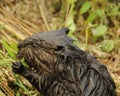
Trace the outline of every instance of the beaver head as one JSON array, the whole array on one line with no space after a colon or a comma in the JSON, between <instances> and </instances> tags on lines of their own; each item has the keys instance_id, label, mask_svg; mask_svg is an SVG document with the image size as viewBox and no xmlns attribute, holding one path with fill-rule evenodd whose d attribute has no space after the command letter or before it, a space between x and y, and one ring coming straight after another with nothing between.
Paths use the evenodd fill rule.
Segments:
<instances>
[{"instance_id":1,"label":"beaver head","mask_svg":"<svg viewBox=\"0 0 120 96\"><path fill-rule=\"evenodd\" d=\"M74 48L75 46L71 43L73 43L73 39L69 38L67 35L69 31L70 30L66 28L62 28L62 29L55 31L43 32L37 33L32 36L28 38L27 38L18 44L18 52L17 57L20 59L24 58L27 63L30 67L33 67L36 71L40 71L40 69L46 70L51 72L51 71L55 69L54 67L60 67L56 70L60 69L59 71L63 69L61 64L55 66L56 63L64 62L70 52L73 52L70 50L74 50L76 48Z\"/></svg>"}]
</instances>

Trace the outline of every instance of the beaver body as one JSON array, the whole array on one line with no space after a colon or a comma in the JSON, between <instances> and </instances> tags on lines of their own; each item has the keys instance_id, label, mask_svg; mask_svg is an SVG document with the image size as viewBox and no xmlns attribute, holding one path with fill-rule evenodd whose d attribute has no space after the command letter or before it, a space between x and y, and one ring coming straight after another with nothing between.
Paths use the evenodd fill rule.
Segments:
<instances>
[{"instance_id":1,"label":"beaver body","mask_svg":"<svg viewBox=\"0 0 120 96\"><path fill-rule=\"evenodd\" d=\"M23 57L28 64L30 68L29 69L25 67L20 63L22 62L17 62L13 63L13 71L25 77L43 96L116 96L115 87L116 89L115 84L112 79L108 72L108 71L105 65L101 64L96 58L88 53L83 51L74 45L73 44L73 40L66 35L70 31L66 28L62 29L48 32L38 33L26 39L18 44L18 52L17 57L21 59Z\"/></svg>"}]
</instances>

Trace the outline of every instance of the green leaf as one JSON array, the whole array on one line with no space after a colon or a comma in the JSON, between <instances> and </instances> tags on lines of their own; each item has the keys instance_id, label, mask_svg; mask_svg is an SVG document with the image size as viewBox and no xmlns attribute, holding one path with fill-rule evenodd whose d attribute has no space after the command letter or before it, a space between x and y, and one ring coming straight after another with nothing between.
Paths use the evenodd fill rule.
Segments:
<instances>
[{"instance_id":1,"label":"green leaf","mask_svg":"<svg viewBox=\"0 0 120 96\"><path fill-rule=\"evenodd\" d=\"M72 38L73 40L77 40L77 39L70 31L68 35L68 36Z\"/></svg>"},{"instance_id":2,"label":"green leaf","mask_svg":"<svg viewBox=\"0 0 120 96\"><path fill-rule=\"evenodd\" d=\"M17 82L14 83L24 90L24 92L25 92L29 95L27 96L32 96L26 87L21 81L19 78L16 78Z\"/></svg>"},{"instance_id":3,"label":"green leaf","mask_svg":"<svg viewBox=\"0 0 120 96\"><path fill-rule=\"evenodd\" d=\"M91 2L87 2L89 1L86 2L83 4L81 9L80 10L80 14L84 14L85 13L89 10L91 6Z\"/></svg>"},{"instance_id":4,"label":"green leaf","mask_svg":"<svg viewBox=\"0 0 120 96\"><path fill-rule=\"evenodd\" d=\"M92 12L87 19L86 23L89 24L87 23L92 23L94 21L97 16L98 15L94 12Z\"/></svg>"},{"instance_id":5,"label":"green leaf","mask_svg":"<svg viewBox=\"0 0 120 96\"><path fill-rule=\"evenodd\" d=\"M27 65L27 61L26 63L24 58L23 57L21 61L23 65L27 68L29 68L28 63Z\"/></svg>"},{"instance_id":6,"label":"green leaf","mask_svg":"<svg viewBox=\"0 0 120 96\"><path fill-rule=\"evenodd\" d=\"M117 7L112 8L111 14L112 13L113 15L117 15L119 11L119 7L115 6Z\"/></svg>"},{"instance_id":7,"label":"green leaf","mask_svg":"<svg viewBox=\"0 0 120 96\"><path fill-rule=\"evenodd\" d=\"M10 46L13 50L17 52L18 51L17 44L18 43L14 43L10 44Z\"/></svg>"},{"instance_id":8,"label":"green leaf","mask_svg":"<svg viewBox=\"0 0 120 96\"><path fill-rule=\"evenodd\" d=\"M96 31L94 31L93 36L96 37L101 37L105 35L107 31L107 29L106 25L98 25L100 26L96 27Z\"/></svg>"},{"instance_id":9,"label":"green leaf","mask_svg":"<svg viewBox=\"0 0 120 96\"><path fill-rule=\"evenodd\" d=\"M14 62L13 61L12 59L4 59L0 60L0 66L10 66L10 62Z\"/></svg>"},{"instance_id":10,"label":"green leaf","mask_svg":"<svg viewBox=\"0 0 120 96\"><path fill-rule=\"evenodd\" d=\"M70 4L74 4L77 0L67 0L67 3Z\"/></svg>"},{"instance_id":11,"label":"green leaf","mask_svg":"<svg viewBox=\"0 0 120 96\"><path fill-rule=\"evenodd\" d=\"M2 40L2 43L9 55L11 57L14 59L16 58L15 54L11 48L5 40Z\"/></svg>"},{"instance_id":12,"label":"green leaf","mask_svg":"<svg viewBox=\"0 0 120 96\"><path fill-rule=\"evenodd\" d=\"M101 18L105 17L104 16L104 11L99 9L96 11L96 14Z\"/></svg>"},{"instance_id":13,"label":"green leaf","mask_svg":"<svg viewBox=\"0 0 120 96\"><path fill-rule=\"evenodd\" d=\"M69 33L73 33L75 31L76 27L75 25L73 15L74 17L74 12L72 13L67 17L65 22L65 26L66 26L72 31Z\"/></svg>"},{"instance_id":14,"label":"green leaf","mask_svg":"<svg viewBox=\"0 0 120 96\"><path fill-rule=\"evenodd\" d=\"M110 40L105 40L104 42L103 40L102 46L102 50L106 52L110 52L114 49L115 45L114 41Z\"/></svg>"}]
</instances>

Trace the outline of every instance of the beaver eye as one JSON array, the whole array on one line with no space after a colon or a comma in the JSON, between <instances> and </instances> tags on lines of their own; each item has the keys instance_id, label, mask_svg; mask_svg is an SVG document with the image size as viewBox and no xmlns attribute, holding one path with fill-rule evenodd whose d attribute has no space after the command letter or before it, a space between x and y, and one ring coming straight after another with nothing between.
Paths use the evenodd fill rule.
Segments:
<instances>
[{"instance_id":1,"label":"beaver eye","mask_svg":"<svg viewBox=\"0 0 120 96\"><path fill-rule=\"evenodd\" d=\"M57 46L56 52L57 51L59 51L64 49L66 47L62 46Z\"/></svg>"}]
</instances>

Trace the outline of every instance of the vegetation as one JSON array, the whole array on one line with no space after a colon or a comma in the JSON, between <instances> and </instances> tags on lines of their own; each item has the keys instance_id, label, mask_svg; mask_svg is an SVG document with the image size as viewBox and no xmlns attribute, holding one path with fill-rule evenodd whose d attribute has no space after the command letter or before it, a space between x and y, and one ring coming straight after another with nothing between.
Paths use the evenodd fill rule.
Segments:
<instances>
[{"instance_id":1,"label":"vegetation","mask_svg":"<svg viewBox=\"0 0 120 96\"><path fill-rule=\"evenodd\" d=\"M69 36L75 39L75 45L76 45L82 49L87 51L94 55L102 62L108 67L110 73L116 84L118 96L120 95L120 58L119 60L120 52L120 4L119 0L113 0L115 1L109 0L55 0L16 0L1 0L0 3L0 96L19 96L23 95L30 96L39 96L39 93L22 77L13 73L11 68L12 62L17 61L16 55L17 51L17 43L27 37L37 32L41 32L58 29L62 27L68 27L70 30Z\"/></svg>"}]
</instances>

